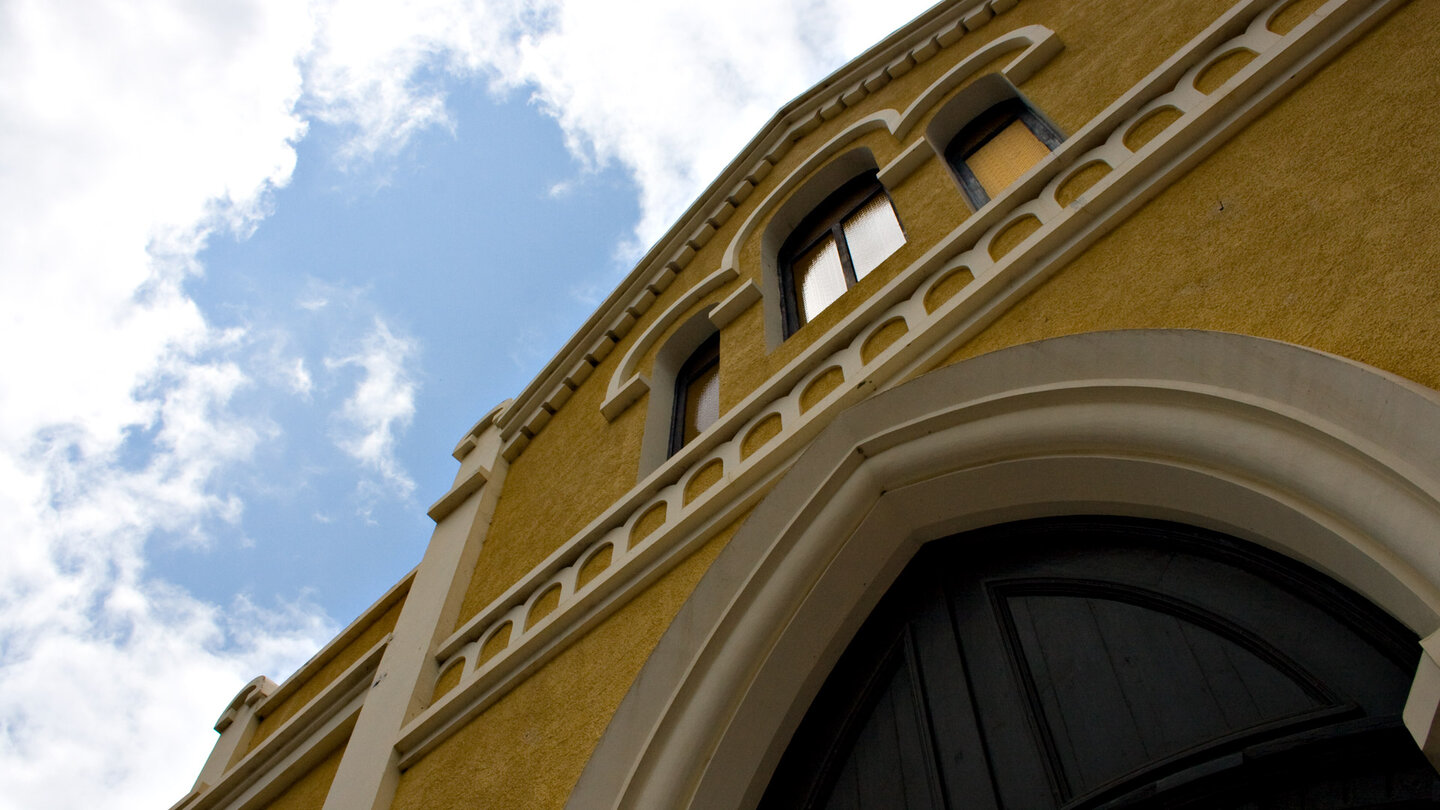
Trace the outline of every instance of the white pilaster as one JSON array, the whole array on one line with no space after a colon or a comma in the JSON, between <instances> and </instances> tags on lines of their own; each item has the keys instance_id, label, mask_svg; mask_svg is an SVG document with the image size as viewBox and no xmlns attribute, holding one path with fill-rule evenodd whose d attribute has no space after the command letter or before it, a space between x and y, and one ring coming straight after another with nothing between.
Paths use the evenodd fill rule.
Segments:
<instances>
[{"instance_id":1,"label":"white pilaster","mask_svg":"<svg viewBox=\"0 0 1440 810\"><path fill-rule=\"evenodd\" d=\"M508 464L500 456L500 436L492 421L499 408L478 423L456 451L462 463L453 488L428 511L438 523L420 565L389 644L374 677L324 806L325 810L384 810L390 806L401 774L394 745L405 722L419 712L430 698L439 669L433 650L452 631L480 548L484 541Z\"/></svg>"}]
</instances>

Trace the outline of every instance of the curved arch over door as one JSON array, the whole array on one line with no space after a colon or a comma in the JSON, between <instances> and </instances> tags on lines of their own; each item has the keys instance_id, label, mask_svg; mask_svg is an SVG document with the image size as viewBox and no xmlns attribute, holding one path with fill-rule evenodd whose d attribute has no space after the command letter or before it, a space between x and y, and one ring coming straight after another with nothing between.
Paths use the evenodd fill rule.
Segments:
<instances>
[{"instance_id":1,"label":"curved arch over door","mask_svg":"<svg viewBox=\"0 0 1440 810\"><path fill-rule=\"evenodd\" d=\"M929 543L916 555L851 642L805 715L762 799L761 810L900 808L1160 808L1437 806L1440 802L1440 778L1408 736L1399 718L1419 651L1415 635L1334 581L1249 543L1171 523L1091 516L1032 520L992 527Z\"/></svg>"},{"instance_id":2,"label":"curved arch over door","mask_svg":"<svg viewBox=\"0 0 1440 810\"><path fill-rule=\"evenodd\" d=\"M1059 515L1104 514L1168 520L1210 529L1267 547L1341 581L1424 638L1440 627L1440 554L1436 554L1436 527L1440 525L1440 399L1435 392L1359 363L1296 346L1231 334L1176 330L1140 330L1078 335L1014 347L937 370L859 403L822 430L713 563L647 662L598 745L571 797L571 807L754 808L801 717L856 630L922 544L949 535L1018 520ZM1425 738L1435 707L1421 707L1406 723ZM1427 656L1420 671L1440 685L1440 671Z\"/></svg>"}]
</instances>

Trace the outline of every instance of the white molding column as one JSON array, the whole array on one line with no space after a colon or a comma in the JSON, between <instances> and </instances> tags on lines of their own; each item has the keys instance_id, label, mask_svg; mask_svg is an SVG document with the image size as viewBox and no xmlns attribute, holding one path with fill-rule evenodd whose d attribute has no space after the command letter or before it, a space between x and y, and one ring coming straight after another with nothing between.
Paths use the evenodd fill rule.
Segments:
<instances>
[{"instance_id":1,"label":"white molding column","mask_svg":"<svg viewBox=\"0 0 1440 810\"><path fill-rule=\"evenodd\" d=\"M389 644L374 677L324 805L325 810L384 810L391 805L400 777L399 757L394 747L402 726L428 703L439 671L434 650L453 630L474 565L488 530L508 464L500 455L501 443L493 412L478 424L456 450L462 464L453 488L428 511L437 524L418 569Z\"/></svg>"}]
</instances>

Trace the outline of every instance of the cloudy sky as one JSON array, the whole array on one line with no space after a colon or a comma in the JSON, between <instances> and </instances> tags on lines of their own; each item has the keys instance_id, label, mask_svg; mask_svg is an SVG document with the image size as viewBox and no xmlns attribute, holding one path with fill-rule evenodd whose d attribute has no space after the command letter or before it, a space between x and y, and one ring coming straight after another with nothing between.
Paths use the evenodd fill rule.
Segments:
<instances>
[{"instance_id":1,"label":"cloudy sky","mask_svg":"<svg viewBox=\"0 0 1440 810\"><path fill-rule=\"evenodd\" d=\"M719 5L657 0L0 0L0 808L165 808L185 794L216 737L209 726L238 688L258 673L282 679L419 560L432 527L423 512L451 483L453 443L488 408L519 391L637 259L779 106L925 8L925 0L733 0Z\"/></svg>"}]
</instances>

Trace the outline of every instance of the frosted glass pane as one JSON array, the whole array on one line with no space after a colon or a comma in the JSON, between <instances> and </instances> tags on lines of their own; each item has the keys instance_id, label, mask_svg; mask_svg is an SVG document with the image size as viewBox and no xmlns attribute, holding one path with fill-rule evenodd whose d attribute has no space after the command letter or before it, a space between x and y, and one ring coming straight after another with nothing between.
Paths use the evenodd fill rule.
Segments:
<instances>
[{"instance_id":1,"label":"frosted glass pane","mask_svg":"<svg viewBox=\"0 0 1440 810\"><path fill-rule=\"evenodd\" d=\"M905 243L905 237L888 198L883 194L878 194L843 223L843 229L857 279L862 278Z\"/></svg>"},{"instance_id":2,"label":"frosted glass pane","mask_svg":"<svg viewBox=\"0 0 1440 810\"><path fill-rule=\"evenodd\" d=\"M1000 132L969 156L965 162L990 197L996 196L1049 153L1049 149L1020 121L1013 121Z\"/></svg>"},{"instance_id":3,"label":"frosted glass pane","mask_svg":"<svg viewBox=\"0 0 1440 810\"><path fill-rule=\"evenodd\" d=\"M684 440L687 443L716 422L719 414L719 382L718 365L713 365L688 385L686 391L686 410Z\"/></svg>"},{"instance_id":4,"label":"frosted glass pane","mask_svg":"<svg viewBox=\"0 0 1440 810\"><path fill-rule=\"evenodd\" d=\"M807 322L826 308L844 293L847 288L837 246L833 239L828 238L808 252L796 258L792 267L798 294L799 315L801 323Z\"/></svg>"}]
</instances>

